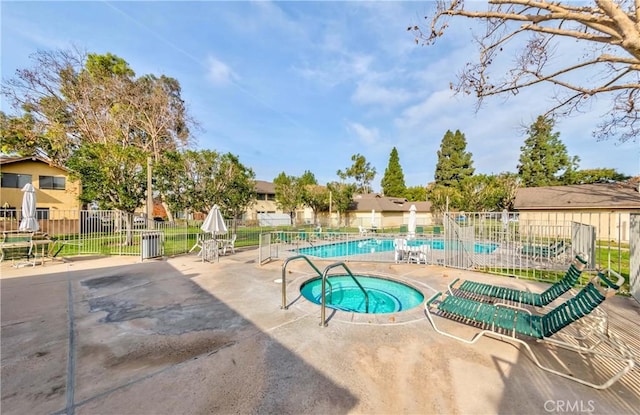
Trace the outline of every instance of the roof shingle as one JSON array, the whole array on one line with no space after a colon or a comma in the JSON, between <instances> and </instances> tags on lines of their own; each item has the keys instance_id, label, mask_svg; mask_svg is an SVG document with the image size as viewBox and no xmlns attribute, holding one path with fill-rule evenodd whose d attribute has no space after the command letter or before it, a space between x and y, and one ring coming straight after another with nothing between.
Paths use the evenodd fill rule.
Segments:
<instances>
[{"instance_id":1,"label":"roof shingle","mask_svg":"<svg viewBox=\"0 0 640 415\"><path fill-rule=\"evenodd\" d=\"M515 209L519 210L536 209L599 209L606 208L629 209L640 209L640 195L637 184L627 183L600 183L594 184L524 188L518 189L514 204Z\"/></svg>"}]
</instances>

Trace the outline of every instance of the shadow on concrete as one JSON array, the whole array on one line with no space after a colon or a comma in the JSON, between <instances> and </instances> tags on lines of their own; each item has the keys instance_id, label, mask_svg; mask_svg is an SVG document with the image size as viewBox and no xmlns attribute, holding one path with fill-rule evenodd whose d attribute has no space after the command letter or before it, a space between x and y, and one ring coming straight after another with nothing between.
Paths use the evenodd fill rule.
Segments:
<instances>
[{"instance_id":1,"label":"shadow on concrete","mask_svg":"<svg viewBox=\"0 0 640 415\"><path fill-rule=\"evenodd\" d=\"M206 290L166 262L156 261L86 270L77 270L1 280L2 340L2 414L89 412L94 413L346 413L357 405L358 399L348 390L334 382Z\"/></svg>"},{"instance_id":2,"label":"shadow on concrete","mask_svg":"<svg viewBox=\"0 0 640 415\"><path fill-rule=\"evenodd\" d=\"M520 391L526 391L516 403L513 399L502 399L499 405L499 413L516 413L521 405L530 408L539 408L538 413L598 413L637 414L640 407L640 367L636 366L619 380L605 390L598 390L541 370L533 362L524 347L518 346L519 352L517 362L509 367L509 373L504 382L504 396L513 396ZM541 363L556 370L563 372L596 384L603 384L624 366L621 362L589 354L580 354L543 344L529 343ZM638 315L639 305L628 298L618 296L610 299L600 307L607 311L609 319L609 329L612 336L622 339L636 357L636 363L640 355L640 339L637 333L629 333L629 328L637 328L635 324L624 324L624 320L629 319L633 314ZM598 347L598 351L616 355L614 350L605 345ZM591 340L581 341L573 342L587 347L593 344Z\"/></svg>"}]
</instances>

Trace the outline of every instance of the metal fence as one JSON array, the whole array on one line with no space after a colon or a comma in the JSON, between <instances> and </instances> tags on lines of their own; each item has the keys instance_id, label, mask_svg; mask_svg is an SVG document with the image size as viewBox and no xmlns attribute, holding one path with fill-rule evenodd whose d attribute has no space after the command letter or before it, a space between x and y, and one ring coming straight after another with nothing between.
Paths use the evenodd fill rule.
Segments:
<instances>
[{"instance_id":1,"label":"metal fence","mask_svg":"<svg viewBox=\"0 0 640 415\"><path fill-rule=\"evenodd\" d=\"M91 255L125 255L142 256L145 237L151 231L162 232L162 247L164 255L170 256L189 252L195 245L199 236L203 239L210 238L200 228L202 221L181 220L173 222L148 221L142 217L117 211L86 210L55 211L51 210L46 218L38 218L40 231L52 237L61 248L58 256ZM237 234L236 246L246 246L257 245L260 234L273 228L245 227L241 222L227 221L228 234L218 236L228 240L233 233ZM0 232L18 231L20 220L20 211L16 216L0 218Z\"/></svg>"},{"instance_id":2,"label":"metal fence","mask_svg":"<svg viewBox=\"0 0 640 415\"><path fill-rule=\"evenodd\" d=\"M579 254L588 259L588 270L609 268L624 275L628 282L633 263L637 270L638 255L631 256L630 252L638 252L637 237L627 241L621 240L621 235L634 233L620 228L626 223L624 214L606 213L579 216L574 213L543 218L515 213L483 212L482 213L444 214L435 225L420 227L422 233L411 234L390 228L381 229L376 232L356 233L352 232L318 231L274 232L271 239L276 246L271 248L272 258L282 258L300 254L341 261L404 262L441 265L449 267L478 270L521 278L554 281L563 276L572 259Z\"/></svg>"},{"instance_id":3,"label":"metal fence","mask_svg":"<svg viewBox=\"0 0 640 415\"><path fill-rule=\"evenodd\" d=\"M589 258L588 269L610 268L624 275L629 282L631 270L639 270L639 239L633 223L639 223L638 214L604 212L599 213L528 215L523 213L483 212L479 213L447 214L435 219L435 223L419 226L417 233L410 235L401 228L384 227L374 232L359 233L349 229L314 229L310 227L297 229L249 226L241 222L227 221L228 235L219 236L228 240L232 234L237 234L236 247L260 246L259 261L269 258L284 258L302 253L314 257L347 261L410 262L478 270L517 277L552 281L561 276L572 258L580 252ZM151 230L161 232L163 254L169 256L190 252L196 245L197 239L211 237L200 230L201 221L148 222L142 218L116 211L83 210L79 211L52 211L46 217L38 220L41 231L56 239L61 246L60 256L89 255L143 255L143 237ZM21 215L0 218L0 231L18 230Z\"/></svg>"}]
</instances>

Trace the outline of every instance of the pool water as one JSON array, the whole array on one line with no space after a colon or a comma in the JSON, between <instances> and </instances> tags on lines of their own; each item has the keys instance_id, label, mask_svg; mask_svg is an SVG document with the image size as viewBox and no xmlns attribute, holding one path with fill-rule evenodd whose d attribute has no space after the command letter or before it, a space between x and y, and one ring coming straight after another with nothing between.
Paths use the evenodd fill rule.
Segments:
<instances>
[{"instance_id":1,"label":"pool water","mask_svg":"<svg viewBox=\"0 0 640 415\"><path fill-rule=\"evenodd\" d=\"M423 303L424 297L421 292L410 286L397 281L369 276L357 275L355 277L369 295L369 314L380 314L398 312L413 308ZM366 302L364 294L351 277L346 275L328 276L326 287L326 306L334 309L359 313L366 313ZM321 278L314 278L304 283L301 288L301 294L307 299L317 304L321 304L322 283Z\"/></svg>"},{"instance_id":2,"label":"pool water","mask_svg":"<svg viewBox=\"0 0 640 415\"><path fill-rule=\"evenodd\" d=\"M366 239L364 240L358 240L301 248L296 251L301 254L324 258L341 257L345 256L394 251L394 239ZM407 240L408 246L428 246L432 249L437 250L443 250L447 249L454 250L459 250L462 244L457 241L446 241L439 239L434 240ZM473 247L474 253L483 254L488 254L493 252L498 246L498 244L492 243L480 243L476 242Z\"/></svg>"}]
</instances>

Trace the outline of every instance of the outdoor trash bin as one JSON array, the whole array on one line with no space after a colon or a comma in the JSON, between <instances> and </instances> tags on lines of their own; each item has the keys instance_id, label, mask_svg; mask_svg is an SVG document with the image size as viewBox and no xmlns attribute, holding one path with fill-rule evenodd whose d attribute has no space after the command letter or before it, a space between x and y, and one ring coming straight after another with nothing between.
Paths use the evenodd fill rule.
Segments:
<instances>
[{"instance_id":1,"label":"outdoor trash bin","mask_svg":"<svg viewBox=\"0 0 640 415\"><path fill-rule=\"evenodd\" d=\"M161 257L163 255L162 236L163 236L162 232L156 231L152 232L143 232L141 235L141 255L142 259Z\"/></svg>"}]
</instances>

